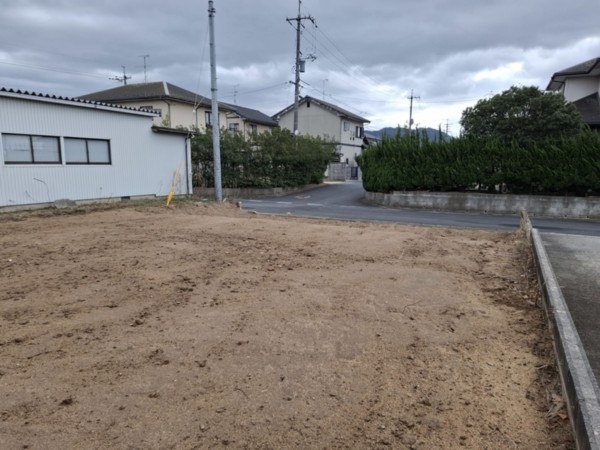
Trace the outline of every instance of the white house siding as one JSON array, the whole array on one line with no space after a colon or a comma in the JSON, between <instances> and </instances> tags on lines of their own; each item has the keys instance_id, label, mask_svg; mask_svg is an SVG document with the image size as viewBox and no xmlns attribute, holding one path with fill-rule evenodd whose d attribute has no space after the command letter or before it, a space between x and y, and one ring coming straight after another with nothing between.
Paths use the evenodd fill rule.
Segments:
<instances>
[{"instance_id":1,"label":"white house siding","mask_svg":"<svg viewBox=\"0 0 600 450\"><path fill-rule=\"evenodd\" d=\"M570 78L566 80L563 95L568 102L574 102L578 100L600 91L600 78L595 78L586 77L582 78Z\"/></svg>"},{"instance_id":2,"label":"white house siding","mask_svg":"<svg viewBox=\"0 0 600 450\"><path fill-rule=\"evenodd\" d=\"M340 151L341 149L341 161L347 163L353 167L357 166L355 158L362 152L362 137L358 137L356 133L356 127L363 128L363 123L354 121L347 119L342 119L341 128Z\"/></svg>"},{"instance_id":3,"label":"white house siding","mask_svg":"<svg viewBox=\"0 0 600 450\"><path fill-rule=\"evenodd\" d=\"M62 164L5 164L2 142L0 138L0 207L52 202L60 199L81 200L104 199L150 195L163 196L168 194L176 169L181 164L181 181L176 189L176 194L188 194L189 184L186 176L190 165L186 136L171 134L161 134L151 131L152 116L148 114L119 112L80 106L75 103L64 102L64 104L4 97L0 97L0 134L9 133L32 135L59 136L61 141ZM62 141L64 137L104 139L110 140L111 165L65 165L64 160L64 148Z\"/></svg>"}]
</instances>

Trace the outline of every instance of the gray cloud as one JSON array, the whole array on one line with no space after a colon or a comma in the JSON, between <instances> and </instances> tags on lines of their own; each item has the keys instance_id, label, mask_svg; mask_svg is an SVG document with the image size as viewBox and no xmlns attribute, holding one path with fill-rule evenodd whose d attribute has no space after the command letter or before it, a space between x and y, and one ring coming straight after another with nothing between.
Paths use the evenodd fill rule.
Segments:
<instances>
[{"instance_id":1,"label":"gray cloud","mask_svg":"<svg viewBox=\"0 0 600 450\"><path fill-rule=\"evenodd\" d=\"M307 64L302 94L323 97L372 118L374 128L407 121L408 94L412 88L421 99L417 111L428 125L435 127L445 114L455 125L465 104L492 92L497 93L515 84L536 84L544 88L553 72L600 55L600 33L596 25L600 4L583 0L550 4L541 0L490 0L485 2L437 0L375 0L363 6L342 0L303 0L302 13L314 15L318 29L305 22L302 49L305 56L313 52L318 59ZM208 1L177 0L168 3L143 0L82 2L73 0L5 0L0 21L0 84L9 87L72 96L115 86L108 78L120 73L124 64L133 82L143 82L143 54L149 54L148 79L165 80L208 96L210 80L207 23ZM297 15L297 0L215 0L219 89L223 100L232 102L235 89L238 103L274 114L292 101L293 90L287 82L293 78L295 31L285 19Z\"/></svg>"}]
</instances>

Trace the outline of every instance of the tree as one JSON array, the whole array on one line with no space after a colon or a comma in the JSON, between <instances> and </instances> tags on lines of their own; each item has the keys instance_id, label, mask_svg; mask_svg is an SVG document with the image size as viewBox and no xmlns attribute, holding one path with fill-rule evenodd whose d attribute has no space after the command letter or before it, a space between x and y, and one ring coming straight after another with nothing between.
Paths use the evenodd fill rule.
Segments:
<instances>
[{"instance_id":1,"label":"tree","mask_svg":"<svg viewBox=\"0 0 600 450\"><path fill-rule=\"evenodd\" d=\"M502 144L516 143L523 146L550 140L576 136L586 127L580 114L572 104L566 102L561 94L541 92L537 87L513 87L489 99L479 100L474 107L465 108L460 122L463 128L463 136L486 140L495 140Z\"/></svg>"}]
</instances>

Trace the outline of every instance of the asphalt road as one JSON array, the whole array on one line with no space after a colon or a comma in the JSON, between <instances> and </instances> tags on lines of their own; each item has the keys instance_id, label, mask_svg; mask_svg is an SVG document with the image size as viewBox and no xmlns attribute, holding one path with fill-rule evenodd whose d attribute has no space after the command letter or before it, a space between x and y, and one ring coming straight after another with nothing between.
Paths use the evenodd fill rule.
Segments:
<instances>
[{"instance_id":1,"label":"asphalt road","mask_svg":"<svg viewBox=\"0 0 600 450\"><path fill-rule=\"evenodd\" d=\"M408 209L391 208L365 203L365 192L361 183L356 181L350 181L343 183L329 183L314 189L284 196L242 200L242 209L253 210L259 213L335 219L384 222L449 227L487 229L503 231L512 231L519 227L519 217L483 214L461 213ZM600 236L600 221L537 218L532 218L533 226L542 232L566 233L580 235Z\"/></svg>"}]
</instances>

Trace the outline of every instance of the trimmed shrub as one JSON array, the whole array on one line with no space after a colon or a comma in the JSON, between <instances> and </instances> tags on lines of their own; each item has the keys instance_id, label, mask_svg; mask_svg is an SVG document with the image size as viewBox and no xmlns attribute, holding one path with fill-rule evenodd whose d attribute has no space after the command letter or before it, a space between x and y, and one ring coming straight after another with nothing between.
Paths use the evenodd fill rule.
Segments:
<instances>
[{"instance_id":1,"label":"trimmed shrub","mask_svg":"<svg viewBox=\"0 0 600 450\"><path fill-rule=\"evenodd\" d=\"M600 136L593 131L587 130L574 137L546 141L525 146L514 143L506 145L494 140L480 140L461 138L446 142L429 142L425 136L386 137L378 144L369 148L356 159L362 171L365 190L377 192L390 192L396 190L458 191L476 189L491 192L507 192L529 194L582 195L600 193Z\"/></svg>"},{"instance_id":2,"label":"trimmed shrub","mask_svg":"<svg viewBox=\"0 0 600 450\"><path fill-rule=\"evenodd\" d=\"M240 133L231 133L222 129L220 137L222 186L226 188L259 188L294 187L323 182L326 168L334 153L335 147L333 143L319 138L307 136L294 136L285 130L276 128L269 132L262 133L247 139ZM196 177L197 185L214 186L212 131L197 133L192 142L192 161L198 172Z\"/></svg>"}]
</instances>

